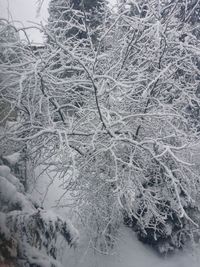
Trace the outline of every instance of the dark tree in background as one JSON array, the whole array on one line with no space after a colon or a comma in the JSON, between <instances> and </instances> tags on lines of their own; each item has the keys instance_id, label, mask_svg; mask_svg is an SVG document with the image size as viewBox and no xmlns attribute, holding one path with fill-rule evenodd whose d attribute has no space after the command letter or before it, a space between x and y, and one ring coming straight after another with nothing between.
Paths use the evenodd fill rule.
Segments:
<instances>
[{"instance_id":1,"label":"dark tree in background","mask_svg":"<svg viewBox=\"0 0 200 267\"><path fill-rule=\"evenodd\" d=\"M87 49L90 47L94 54L98 46L98 40L105 27L104 22L104 18L109 10L107 5L107 1L103 0L51 0L49 6L49 16L47 28L48 33L47 36L47 42L53 54L58 47L54 41L58 41L70 48L72 51L77 46L81 48L81 53L87 55ZM59 69L60 80L61 79L63 83L66 77L76 77L80 75L80 67L78 70L75 66L77 63L74 64L75 69L70 66L70 56L60 49L52 59L52 69ZM68 95L62 103L64 105L70 104L78 106L82 105L87 94L82 87L75 85L73 88L64 88L68 93ZM60 112L56 118L63 121L63 117ZM63 68L63 63L64 61L65 68Z\"/></svg>"},{"instance_id":2,"label":"dark tree in background","mask_svg":"<svg viewBox=\"0 0 200 267\"><path fill-rule=\"evenodd\" d=\"M96 42L98 37L97 34L97 29L102 23L106 6L107 5L105 0L93 0L95 1L89 0L51 0L49 6L49 16L48 27L52 34L54 34L59 40L66 41L70 38L86 39L87 35L89 34L93 42ZM53 29L53 31L50 30Z\"/></svg>"}]
</instances>

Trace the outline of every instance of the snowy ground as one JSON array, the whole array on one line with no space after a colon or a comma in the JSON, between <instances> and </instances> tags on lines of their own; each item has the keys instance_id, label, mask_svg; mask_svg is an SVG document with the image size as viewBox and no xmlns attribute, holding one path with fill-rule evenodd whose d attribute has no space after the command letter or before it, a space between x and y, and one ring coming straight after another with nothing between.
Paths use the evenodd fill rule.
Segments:
<instances>
[{"instance_id":1,"label":"snowy ground","mask_svg":"<svg viewBox=\"0 0 200 267\"><path fill-rule=\"evenodd\" d=\"M113 251L112 255L103 255L96 252L88 247L88 242L84 239L80 239L80 245L75 249L71 248L66 244L62 261L63 267L200 267L200 248L192 249L188 249L185 251L180 251L174 256L162 258L147 246L138 241L136 235L131 229L122 226L120 233L118 245ZM61 182L57 178L52 182L51 178L42 175L36 188L33 192L34 197L43 202L44 207L51 208L56 205L57 201L63 193ZM61 202L63 203L67 201L67 196L65 196L65 200ZM50 184L47 193L46 187ZM46 196L44 200L44 195ZM64 209L65 213L66 209Z\"/></svg>"},{"instance_id":2,"label":"snowy ground","mask_svg":"<svg viewBox=\"0 0 200 267\"><path fill-rule=\"evenodd\" d=\"M88 250L86 244L80 244L80 247L75 250L67 250L63 262L63 266L66 267L68 266L73 267L200 267L200 254L198 250L193 252L188 250L187 252L180 252L176 255L172 257L161 258L153 251L149 247L144 245L138 241L136 236L134 232L130 229L123 227L120 234L120 239L118 247L114 250L115 255L107 256L109 255L101 255L97 253L95 255L92 250Z\"/></svg>"}]
</instances>

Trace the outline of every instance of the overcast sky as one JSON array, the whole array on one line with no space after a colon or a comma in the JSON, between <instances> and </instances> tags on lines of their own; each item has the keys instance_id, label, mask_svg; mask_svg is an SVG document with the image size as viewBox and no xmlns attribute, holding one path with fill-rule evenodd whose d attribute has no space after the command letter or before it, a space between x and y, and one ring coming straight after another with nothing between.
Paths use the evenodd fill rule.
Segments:
<instances>
[{"instance_id":1,"label":"overcast sky","mask_svg":"<svg viewBox=\"0 0 200 267\"><path fill-rule=\"evenodd\" d=\"M22 23L25 26L29 26L33 24L32 22L40 23L40 21L46 22L48 16L48 12L47 9L49 0L44 0L44 3L41 11L39 16L37 16L37 0L0 0L0 17L6 18L7 19L11 21L12 19L15 23L15 25L20 27ZM31 41L38 43L42 42L42 37L41 33L37 30L36 29L32 29L28 31L29 37Z\"/></svg>"},{"instance_id":2,"label":"overcast sky","mask_svg":"<svg viewBox=\"0 0 200 267\"><path fill-rule=\"evenodd\" d=\"M14 21L16 26L20 26L23 23L24 26L29 26L33 24L33 22L39 23L42 21L44 24L46 20L47 22L48 13L47 8L50 0L44 0L44 1L41 12L40 13L38 17L36 10L37 10L37 4L38 0L0 0L0 17L6 18L7 19L11 21L12 20ZM36 43L41 43L43 39L42 40L42 35L39 31L35 29L32 29L28 31L28 32L30 40ZM114 3L117 0L109 0L109 1Z\"/></svg>"}]
</instances>

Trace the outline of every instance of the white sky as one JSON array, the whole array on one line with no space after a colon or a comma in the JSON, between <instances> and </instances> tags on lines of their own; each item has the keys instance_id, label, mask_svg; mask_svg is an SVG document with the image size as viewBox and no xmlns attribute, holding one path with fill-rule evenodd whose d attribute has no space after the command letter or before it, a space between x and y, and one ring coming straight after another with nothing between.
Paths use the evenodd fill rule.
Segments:
<instances>
[{"instance_id":1,"label":"white sky","mask_svg":"<svg viewBox=\"0 0 200 267\"><path fill-rule=\"evenodd\" d=\"M36 13L38 0L0 0L0 18L3 18L2 17L14 22L17 27L19 27L23 25L27 27L33 25L33 22L38 23L47 21L48 13L47 8L50 0L44 0L44 1L41 12L40 13L38 17L37 15L37 11ZM42 35L38 30L34 29L30 29L32 30L28 30L28 33L30 40L36 43L42 43L43 37L42 39ZM118 0L108 0L113 3L117 1Z\"/></svg>"},{"instance_id":2,"label":"white sky","mask_svg":"<svg viewBox=\"0 0 200 267\"><path fill-rule=\"evenodd\" d=\"M43 22L47 21L48 13L47 9L49 0L44 0L44 3L40 14L38 17L36 12L37 8L37 0L0 0L0 17L7 18L10 22L12 19L17 27L21 27L22 25L26 26L30 26L33 25L33 22L40 23L41 21ZM41 34L38 30L34 29L30 29L32 30L28 30L28 34L31 41L38 43L42 42L42 36Z\"/></svg>"}]
</instances>

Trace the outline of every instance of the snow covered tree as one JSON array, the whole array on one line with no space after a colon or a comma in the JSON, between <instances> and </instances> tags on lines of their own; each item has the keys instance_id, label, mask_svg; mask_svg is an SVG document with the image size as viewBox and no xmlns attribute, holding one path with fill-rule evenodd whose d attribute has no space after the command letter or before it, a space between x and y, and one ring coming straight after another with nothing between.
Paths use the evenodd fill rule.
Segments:
<instances>
[{"instance_id":1,"label":"snow covered tree","mask_svg":"<svg viewBox=\"0 0 200 267\"><path fill-rule=\"evenodd\" d=\"M48 27L52 34L56 36L60 40L68 42L69 38L82 40L83 39L87 39L87 35L89 35L93 43L98 36L98 28L102 23L104 15L105 10L106 2L105 0L93 0L95 1L87 0L51 0L49 6L49 16ZM53 41L48 38L49 42Z\"/></svg>"},{"instance_id":2,"label":"snow covered tree","mask_svg":"<svg viewBox=\"0 0 200 267\"><path fill-rule=\"evenodd\" d=\"M0 30L1 34L0 39L0 64L1 68L0 79L0 83L2 84L4 78L5 80L5 75L6 75L3 69L3 65L9 63L7 62L17 63L20 56L20 51L15 44L19 41L19 37L17 33L13 27L5 21L4 20L0 20ZM4 99L2 95L0 97L0 125L4 125L6 120L9 118L11 119L16 118L16 114L15 109L12 105L9 100Z\"/></svg>"},{"instance_id":3,"label":"snow covered tree","mask_svg":"<svg viewBox=\"0 0 200 267\"><path fill-rule=\"evenodd\" d=\"M7 133L11 128L15 129L18 124L17 121L21 113L25 119L25 117L27 112L24 95L27 93L20 91L21 86L17 87L16 88L16 84L23 83L23 72L28 64L27 58L30 60L31 56L27 56L30 52L27 45L23 45L20 39L18 30L14 26L14 25L5 20L1 19L0 22L1 39L0 52L0 86L1 90L0 101L0 108L1 112L0 117L1 118L0 123L1 128L0 131L0 158L8 164L12 169L17 177L20 178L27 191L28 180L28 176L31 180L31 176L29 170L31 167L31 159L28 154L28 150L25 141L17 142L8 139ZM20 159L17 164L8 163L5 156L16 153L20 155ZM14 66L21 66L21 72L12 72ZM16 94L20 94L20 100L17 102L15 102L16 98Z\"/></svg>"},{"instance_id":4,"label":"snow covered tree","mask_svg":"<svg viewBox=\"0 0 200 267\"><path fill-rule=\"evenodd\" d=\"M57 257L58 239L60 235L70 246L76 245L78 238L78 232L71 224L59 216L50 211L39 208L38 204L34 201L33 201L29 195L25 193L23 186L17 178L11 174L9 167L2 165L0 167L0 235L0 264L6 264L9 266L36 266L40 267L47 266L61 266L57 260L56 262Z\"/></svg>"},{"instance_id":5,"label":"snow covered tree","mask_svg":"<svg viewBox=\"0 0 200 267\"><path fill-rule=\"evenodd\" d=\"M174 2L169 5L165 16L162 16L165 8L160 1L149 0L142 16L140 11L130 17L130 9L121 8L119 13L106 16L98 38L96 49L91 44L90 34L83 39L75 38L62 39L62 26L57 27L61 34L61 38L54 34L54 29L43 29L52 44L39 57L30 58L25 72L22 65L15 66L15 73L23 74L23 82L19 79L16 87L18 92L25 92L24 101L27 111L26 116L30 118L25 124L21 117L20 127L9 132L8 137L16 141L26 141L32 149L32 154L48 166L54 166L54 171L58 172L74 201L74 206L90 236L95 248L105 251L108 247L113 245L119 224L125 214L135 225L141 239L149 240L163 252L182 247L188 238L194 238L199 228L199 171L193 163L193 147L199 143L198 121L194 122L187 105L193 106L200 101L196 93L199 85L198 77L199 71L194 60L199 54L199 39L193 34L193 25L182 23L178 17L181 7ZM79 31L84 30L77 16L69 23L69 27L76 25ZM184 31L189 37L183 43L181 39ZM71 71L70 75L63 75L64 70ZM139 11L141 1L135 1ZM20 95L16 95L16 103L21 99ZM84 95L78 90L74 88L82 88ZM12 71L9 78L14 77ZM83 103L77 106L78 101Z\"/></svg>"},{"instance_id":6,"label":"snow covered tree","mask_svg":"<svg viewBox=\"0 0 200 267\"><path fill-rule=\"evenodd\" d=\"M159 155L159 160L155 159L147 164L148 167L142 187L145 188L143 192L157 196L154 209L155 213L151 211L152 207L151 197L144 200L142 193L137 199L141 201L137 213L133 215L131 220L128 221L138 233L140 239L156 247L162 252L166 252L178 247L182 247L190 235L192 236L190 229L194 229L188 219L174 211L174 204L168 198L173 199L169 191L163 192L168 175L165 170L172 170L172 178L174 175L175 181L179 176L173 170L177 168L172 156L166 154L166 158L161 156L161 160L168 169L163 169ZM196 47L198 41L196 36L192 36L193 31L193 27L189 27L187 23L183 24L179 16L184 1L180 1L176 3L173 1L148 1L146 7L145 20L150 20L154 28L147 26L144 22L142 32L147 31L146 39L149 45L144 47L148 56L146 60L146 67L142 68L141 76L144 82L146 74L151 78L154 72L163 69L163 64L167 67L167 62L173 64L173 60L170 60L170 55L174 55L178 58L182 59L185 54L189 56L187 48L179 49L182 45L183 32L191 36L191 42L194 41L193 45ZM181 100L175 91L181 89L184 95L188 93L188 87L192 81L195 84L193 94L195 94L198 87L198 70L190 73L179 63L176 69L172 75L175 88L174 92L172 88L168 83L169 81L166 76L163 83L161 77L156 78L150 85L149 96L145 104L144 113L148 113L148 110L156 106L152 101L158 101L159 105L163 102L179 112L183 118L187 120L188 127L192 127L197 134L199 122L197 118L191 110L198 108L198 97L191 96L192 99L188 102L188 100L182 98L184 104L179 103L177 107L175 102ZM177 190L177 198L181 198L180 203L183 201L183 206L185 211L198 223L199 203L190 203L181 185L181 189ZM144 2L136 1L128 11L130 22L138 20L143 17L139 11L142 10ZM143 123L136 128L135 137L137 139L144 134L142 127ZM190 55L190 63L196 70L195 61L196 53ZM148 37L154 39L149 30L155 33L154 44L148 41ZM153 149L155 154L159 153L159 146L155 145ZM179 138L170 141L171 144L177 144ZM159 219L158 213L165 218L162 223ZM181 153L187 157L189 150ZM177 80L183 79L180 86L179 81L176 85ZM165 197L161 202L160 194ZM172 92L167 96L161 94ZM152 64L148 64L148 57ZM165 132L170 129L166 126ZM148 88L149 86L144 84L142 85ZM134 56L134 65L136 64L135 58ZM192 104L190 111L188 107ZM129 39L134 43L134 39ZM172 45L173 42L178 45ZM196 224L196 233L198 228ZM140 34L138 30L136 34ZM146 94L142 96L146 98ZM166 92L164 89L168 88Z\"/></svg>"},{"instance_id":7,"label":"snow covered tree","mask_svg":"<svg viewBox=\"0 0 200 267\"><path fill-rule=\"evenodd\" d=\"M69 1L52 0L49 5L49 18L47 27L47 31L51 34L52 38L47 33L47 44L49 44L49 48L53 54L57 54L52 59L51 69L59 69L60 77L63 81L68 77L80 75L80 69L75 68L70 65L71 61L68 54L67 54L62 50L56 51L57 47L55 43L54 38L59 41L64 45L67 45L71 49L76 46L79 46L83 53L87 51L89 46L91 51L97 50L97 40L99 37L101 32L104 31L105 25L104 25L106 13L108 12L107 4L105 0L98 0L92 1L88 0L78 1L67 0ZM75 84L74 87L68 90L68 97L63 100L62 105L66 105L70 102L78 106L83 104L84 98L88 97L87 91L83 88ZM56 116L57 121L60 119L60 115Z\"/></svg>"}]
</instances>

